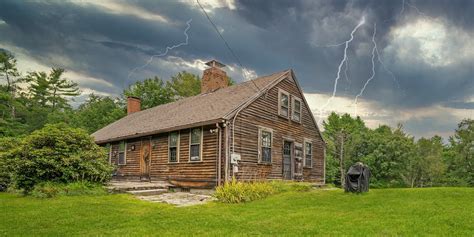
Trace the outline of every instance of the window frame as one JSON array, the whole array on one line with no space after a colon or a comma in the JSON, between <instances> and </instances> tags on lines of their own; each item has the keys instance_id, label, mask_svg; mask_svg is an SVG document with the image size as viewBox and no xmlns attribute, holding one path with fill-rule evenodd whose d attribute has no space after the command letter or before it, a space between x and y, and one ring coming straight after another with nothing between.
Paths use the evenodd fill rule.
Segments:
<instances>
[{"instance_id":1,"label":"window frame","mask_svg":"<svg viewBox=\"0 0 474 237\"><path fill-rule=\"evenodd\" d=\"M303 156L303 167L306 168L313 168L313 149L314 149L312 140L310 139L304 139ZM311 153L309 154L311 157L311 163L309 166L306 161L307 159L307 151L306 153L307 147L306 149L307 144L310 144L311 146L311 150L310 148Z\"/></svg>"},{"instance_id":2,"label":"window frame","mask_svg":"<svg viewBox=\"0 0 474 237\"><path fill-rule=\"evenodd\" d=\"M291 101L290 94L288 92L281 89L278 89L278 115L284 118L289 119L290 119L291 109ZM288 99L288 108L286 108L287 110L287 115L285 116L281 114L282 108L282 95L286 95Z\"/></svg>"},{"instance_id":3,"label":"window frame","mask_svg":"<svg viewBox=\"0 0 474 237\"><path fill-rule=\"evenodd\" d=\"M117 160L117 165L122 166L126 165L127 163L127 145L128 145L127 141L120 141L118 145ZM124 154L124 163L120 163L120 153L123 152ZM125 144L124 145L124 150L122 151L120 151L121 143Z\"/></svg>"},{"instance_id":4,"label":"window frame","mask_svg":"<svg viewBox=\"0 0 474 237\"><path fill-rule=\"evenodd\" d=\"M180 143L180 131L170 131L172 132L168 132L168 163L171 164L179 163L180 155L179 157ZM175 146L172 146L176 148L176 161L171 161L171 153L170 149L172 148L171 143L171 134L172 134L175 133L177 134L177 141Z\"/></svg>"},{"instance_id":5,"label":"window frame","mask_svg":"<svg viewBox=\"0 0 474 237\"><path fill-rule=\"evenodd\" d=\"M292 96L292 101L291 120L296 122L301 123L302 121L302 99L299 98L295 96ZM295 101L298 101L300 105L299 112L299 120L294 119L294 115L296 111L295 110Z\"/></svg>"},{"instance_id":6,"label":"window frame","mask_svg":"<svg viewBox=\"0 0 474 237\"><path fill-rule=\"evenodd\" d=\"M189 132L189 153L188 162L202 162L203 158L202 156L203 146L203 128L202 126L200 127L195 127L190 129ZM191 149L192 145L197 145L197 143L192 143L192 130L199 128L200 130L200 135L199 152L199 160L191 160Z\"/></svg>"},{"instance_id":7,"label":"window frame","mask_svg":"<svg viewBox=\"0 0 474 237\"><path fill-rule=\"evenodd\" d=\"M272 155L274 139L273 136L273 129L268 128L264 127L258 127L258 152L257 150L258 156L258 163L261 164L272 164L273 160L273 155ZM262 160L263 156L262 147L263 149L262 142L262 134L263 132L267 132L270 133L270 161L264 161Z\"/></svg>"}]
</instances>

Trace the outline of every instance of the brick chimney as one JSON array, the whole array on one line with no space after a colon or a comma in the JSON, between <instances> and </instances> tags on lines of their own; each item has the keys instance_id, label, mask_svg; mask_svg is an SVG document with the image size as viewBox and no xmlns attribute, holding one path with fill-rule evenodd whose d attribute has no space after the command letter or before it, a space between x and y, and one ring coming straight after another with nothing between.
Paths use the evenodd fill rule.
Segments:
<instances>
[{"instance_id":1,"label":"brick chimney","mask_svg":"<svg viewBox=\"0 0 474 237\"><path fill-rule=\"evenodd\" d=\"M129 115L133 113L138 112L141 110L141 102L140 98L132 96L128 96L130 97L127 97L127 115Z\"/></svg>"},{"instance_id":2,"label":"brick chimney","mask_svg":"<svg viewBox=\"0 0 474 237\"><path fill-rule=\"evenodd\" d=\"M225 65L215 60L210 61L205 64L211 68L204 70L201 83L201 92L202 94L209 93L228 86L228 78L225 71L220 68L226 67L225 66Z\"/></svg>"}]
</instances>

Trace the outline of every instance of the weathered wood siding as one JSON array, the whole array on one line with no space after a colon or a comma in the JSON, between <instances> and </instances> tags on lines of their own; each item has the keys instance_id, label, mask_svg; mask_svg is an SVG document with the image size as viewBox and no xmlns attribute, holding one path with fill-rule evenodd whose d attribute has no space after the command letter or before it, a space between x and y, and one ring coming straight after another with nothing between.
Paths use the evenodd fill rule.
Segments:
<instances>
[{"instance_id":1,"label":"weathered wood siding","mask_svg":"<svg viewBox=\"0 0 474 237\"><path fill-rule=\"evenodd\" d=\"M216 166L217 148L217 133L211 133L210 130L215 128L214 124L207 126L203 126L202 141L201 145L202 147L201 161L190 161L189 153L190 143L190 129L179 130L178 162L173 163L169 161L168 153L169 149L168 145L169 139L168 137L169 133L163 133L155 135L151 137L151 150L150 175L152 179L161 180L176 181L187 186L214 186L216 182L217 172ZM126 155L127 165L118 165L117 177L140 177L141 144L143 139L150 139L150 137L144 137L130 140L127 140L127 153ZM112 154L117 154L119 143L112 144ZM118 155L112 155L112 163L117 164ZM130 149L132 145L136 145L134 152Z\"/></svg>"},{"instance_id":2,"label":"weathered wood siding","mask_svg":"<svg viewBox=\"0 0 474 237\"><path fill-rule=\"evenodd\" d=\"M295 96L301 99L303 98L294 80L290 77L282 81L275 86L240 112L236 119L234 136L235 152L240 154L242 159L239 163L239 171L236 178L243 180L268 179L282 179L282 160L283 144L284 138L293 139L295 142L304 144L304 139L311 139L313 146L313 163L312 168L303 168L303 179L307 181L316 182L324 182L324 143L310 114L311 112L304 101L301 102L302 108L301 123L297 122L291 120L292 98ZM258 163L258 136L259 126L273 129L272 160L271 164ZM279 88L290 94L290 118L285 118L278 115L278 104Z\"/></svg>"}]
</instances>

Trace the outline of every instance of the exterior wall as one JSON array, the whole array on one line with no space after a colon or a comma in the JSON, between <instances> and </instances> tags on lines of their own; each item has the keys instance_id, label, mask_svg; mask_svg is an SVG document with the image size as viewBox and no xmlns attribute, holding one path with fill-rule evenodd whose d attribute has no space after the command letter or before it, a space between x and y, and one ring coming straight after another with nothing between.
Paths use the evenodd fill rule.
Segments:
<instances>
[{"instance_id":1,"label":"exterior wall","mask_svg":"<svg viewBox=\"0 0 474 237\"><path fill-rule=\"evenodd\" d=\"M311 116L311 112L304 101L301 102L302 108L301 123L296 122L278 115L278 98L279 88L290 94L290 117L291 119L292 96L304 99L293 79L287 78L279 83L239 113L236 119L234 136L235 152L241 155L241 161L239 161L239 171L236 176L239 180L278 179L282 179L283 168L282 164L283 142L284 139L293 139L295 142L304 144L304 139L310 139L313 145L312 150L312 168L303 168L303 180L307 181L324 183L324 143L319 134L318 129L314 123ZM258 163L258 136L259 126L268 128L273 130L272 159L272 164Z\"/></svg>"},{"instance_id":2,"label":"exterior wall","mask_svg":"<svg viewBox=\"0 0 474 237\"><path fill-rule=\"evenodd\" d=\"M201 127L203 128L202 138L201 161L189 161L190 133L190 129L180 130L178 162L174 163L169 163L168 150L168 133L163 133L148 137L127 140L126 165L117 165L117 170L116 174L118 178L139 178L141 175L140 169L141 149L142 140L151 139L150 178L156 180L164 180L169 181L179 186L198 187L206 187L215 186L217 174L217 133L211 133L210 130L215 128L215 125ZM118 155L115 154L118 151L119 143L113 143L111 159L112 164L117 164ZM135 145L135 150L131 149L132 145Z\"/></svg>"}]
</instances>

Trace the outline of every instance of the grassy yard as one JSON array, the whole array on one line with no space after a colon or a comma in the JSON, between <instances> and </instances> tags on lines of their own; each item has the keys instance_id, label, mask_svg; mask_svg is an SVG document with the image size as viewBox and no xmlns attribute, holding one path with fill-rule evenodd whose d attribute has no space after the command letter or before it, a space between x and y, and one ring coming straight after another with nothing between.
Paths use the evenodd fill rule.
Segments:
<instances>
[{"instance_id":1,"label":"grassy yard","mask_svg":"<svg viewBox=\"0 0 474 237\"><path fill-rule=\"evenodd\" d=\"M369 194L359 195L346 194L339 190L328 191L318 190L302 193L289 192L273 196L266 199L244 204L228 204L212 203L201 206L178 208L169 205L143 202L128 195L119 195L64 197L49 199L38 199L30 197L21 197L11 194L0 193L0 236L36 235L62 235L188 235L291 235L404 235L474 236L474 188L427 188L425 189L389 189L371 190Z\"/></svg>"}]
</instances>

